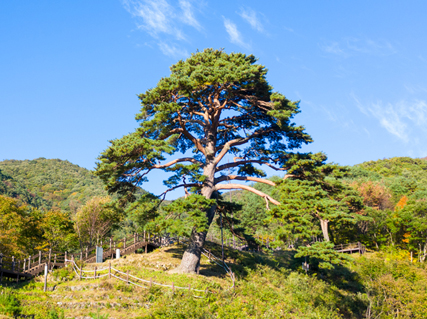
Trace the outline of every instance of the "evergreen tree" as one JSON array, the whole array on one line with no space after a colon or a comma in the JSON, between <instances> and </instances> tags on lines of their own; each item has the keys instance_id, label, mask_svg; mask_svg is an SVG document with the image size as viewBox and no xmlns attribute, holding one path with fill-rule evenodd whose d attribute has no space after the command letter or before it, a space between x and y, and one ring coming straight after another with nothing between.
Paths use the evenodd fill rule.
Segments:
<instances>
[{"instance_id":1,"label":"evergreen tree","mask_svg":"<svg viewBox=\"0 0 427 319\"><path fill-rule=\"evenodd\" d=\"M170 188L165 192L182 187L187 192L194 192L201 195L207 200L215 198L218 191L228 189L244 189L264 198L267 203L280 204L270 196L249 186L230 182L234 180L259 182L275 185L272 181L264 179L265 173L253 165L265 165L277 170L286 171L290 151L312 141L310 136L304 132L304 128L291 122L292 118L299 112L299 103L291 101L281 94L273 91L266 78L267 70L264 66L257 64L255 56L238 53L228 54L221 50L208 49L191 55L187 60L179 62L171 67L171 75L160 80L156 87L140 95L142 110L136 117L140 124L136 131L112 142L110 147L99 156L96 173L106 184L109 192L117 192L129 201L134 199L132 192L136 186L148 181L148 173L159 169L171 173L171 177L164 182ZM179 272L190 273L194 272L199 262L202 248L206 237L206 230L214 218L216 205L215 204L204 210L206 227L192 227L190 243L183 257ZM184 155L166 163L166 155L173 155L180 152ZM232 163L220 163L228 153L235 157ZM202 221L197 213L197 223ZM187 155L191 149L193 156Z\"/></svg>"},{"instance_id":2,"label":"evergreen tree","mask_svg":"<svg viewBox=\"0 0 427 319\"><path fill-rule=\"evenodd\" d=\"M345 224L354 224L367 218L358 213L364 208L363 200L353 188L342 182L342 178L348 173L348 169L334 164L325 164L326 158L325 154L309 154L304 158L298 158L288 172L290 179L285 181L278 182L275 190L282 204L273 208L270 212L273 221L279 222L280 225L277 230L277 236L283 241L293 240L299 247L296 257L309 256L323 260L321 266L330 268L332 263L338 263L343 259L333 249L334 245L331 241L331 236L329 228L330 223L343 239L341 227L345 229ZM323 242L313 242L320 234L323 235Z\"/></svg>"}]
</instances>

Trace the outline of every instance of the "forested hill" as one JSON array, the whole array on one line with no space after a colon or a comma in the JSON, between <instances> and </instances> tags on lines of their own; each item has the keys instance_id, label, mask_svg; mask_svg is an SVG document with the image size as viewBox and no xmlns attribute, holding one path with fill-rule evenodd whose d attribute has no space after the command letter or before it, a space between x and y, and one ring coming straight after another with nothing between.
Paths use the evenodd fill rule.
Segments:
<instances>
[{"instance_id":1,"label":"forested hill","mask_svg":"<svg viewBox=\"0 0 427 319\"><path fill-rule=\"evenodd\" d=\"M404 195L415 200L427 199L427 160L425 159L405 157L395 157L392 158L374 161L370 161L359 164L352 167L352 179L360 182L367 181L381 182L391 192L392 200L395 205Z\"/></svg>"},{"instance_id":2,"label":"forested hill","mask_svg":"<svg viewBox=\"0 0 427 319\"><path fill-rule=\"evenodd\" d=\"M39 158L32 160L7 160L0 162L0 194L19 199L23 204L27 204L35 207L47 209L58 209L69 211L82 205L89 199L95 196L105 196L107 195L102 182L99 178L93 175L91 171L66 161L57 159L51 159Z\"/></svg>"},{"instance_id":3,"label":"forested hill","mask_svg":"<svg viewBox=\"0 0 427 319\"><path fill-rule=\"evenodd\" d=\"M39 196L35 194L30 192L26 187L7 174L6 174L0 170L0 194L5 196L17 199L20 206L21 205L25 204L38 208L50 209L51 205L50 203Z\"/></svg>"}]
</instances>

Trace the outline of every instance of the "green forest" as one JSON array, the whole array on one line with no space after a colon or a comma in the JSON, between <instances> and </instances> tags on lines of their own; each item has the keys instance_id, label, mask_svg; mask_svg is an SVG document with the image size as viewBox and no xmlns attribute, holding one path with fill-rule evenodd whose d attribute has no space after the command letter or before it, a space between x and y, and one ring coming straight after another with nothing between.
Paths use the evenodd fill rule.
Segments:
<instances>
[{"instance_id":1,"label":"green forest","mask_svg":"<svg viewBox=\"0 0 427 319\"><path fill-rule=\"evenodd\" d=\"M299 101L291 101L267 82L267 69L252 55L207 49L171 66L171 76L162 78L155 87L139 95L141 110L135 117L139 126L135 131L115 140L98 157L94 172L59 159L7 160L0 163L0 253L20 259L49 250L80 254L87 247L142 232L174 237L173 246L159 248L142 256L127 256L117 263L125 269L166 281L173 278L183 284L215 291L215 296L197 299L185 294L167 294L158 289L137 290L102 279L95 282L114 299L115 290L129 300L137 295L149 307L139 307L133 317L170 318L424 318L427 311L427 159L399 157L361 163L350 167L331 162L324 153L300 152L302 146L314 142L305 127L294 122L300 110ZM30 284L8 283L13 287L0 294L0 313L36 313L38 318L57 318L65 308L52 303L52 294L40 294L41 282L36 280ZM228 262L237 279L233 291L224 288L224 277L207 260L203 250L207 247ZM77 278L69 267L56 270L50 279L65 291ZM156 169L170 174L164 182L166 189L162 194L149 194L149 176L155 177ZM181 188L183 196L171 201L165 200L167 193ZM341 246L358 244L358 254L344 253ZM102 316L110 316L106 302ZM276 173L267 178L266 167ZM225 253L219 239L227 242ZM70 317L76 314L68 309Z\"/></svg>"}]
</instances>

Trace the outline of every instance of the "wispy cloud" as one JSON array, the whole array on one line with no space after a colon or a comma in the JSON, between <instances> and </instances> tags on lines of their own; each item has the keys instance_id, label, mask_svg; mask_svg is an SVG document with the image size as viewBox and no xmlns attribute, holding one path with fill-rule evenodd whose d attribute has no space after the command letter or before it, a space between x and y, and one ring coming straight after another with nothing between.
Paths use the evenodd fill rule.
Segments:
<instances>
[{"instance_id":1,"label":"wispy cloud","mask_svg":"<svg viewBox=\"0 0 427 319\"><path fill-rule=\"evenodd\" d=\"M365 54L379 56L385 56L393 54L397 52L396 48L389 42L385 40L374 40L367 38L364 39L351 37L353 38L345 38L339 41L325 41L319 45L320 49L326 53L333 54L339 56L346 57L358 54Z\"/></svg>"},{"instance_id":2,"label":"wispy cloud","mask_svg":"<svg viewBox=\"0 0 427 319\"><path fill-rule=\"evenodd\" d=\"M186 25L200 31L203 29L201 25L195 16L195 11L191 0L179 0L177 7L172 5L166 0L122 0L123 6L136 20L136 24L138 29L146 32L155 39L162 52L167 55L173 56L168 48L172 48L177 52L185 52L187 51L174 45L166 43L172 41L188 41L188 38L183 29Z\"/></svg>"},{"instance_id":3,"label":"wispy cloud","mask_svg":"<svg viewBox=\"0 0 427 319\"><path fill-rule=\"evenodd\" d=\"M363 103L353 94L351 95L360 111L364 114L370 117L373 117L379 121L380 125L393 135L407 143L412 139L419 139L419 133L412 137L411 133L416 129L427 133L427 102L423 100L419 100L407 101L403 100L395 103L395 104L379 101L372 103Z\"/></svg>"},{"instance_id":4,"label":"wispy cloud","mask_svg":"<svg viewBox=\"0 0 427 319\"><path fill-rule=\"evenodd\" d=\"M321 49L325 52L334 54L338 55L342 55L344 54L344 50L341 48L339 43L337 42L332 42L330 43L321 45Z\"/></svg>"},{"instance_id":5,"label":"wispy cloud","mask_svg":"<svg viewBox=\"0 0 427 319\"><path fill-rule=\"evenodd\" d=\"M194 15L194 9L190 1L183 0L179 0L179 5L182 10L183 14L181 18L184 23L195 28L200 31L202 28L198 21L197 20Z\"/></svg>"},{"instance_id":6,"label":"wispy cloud","mask_svg":"<svg viewBox=\"0 0 427 319\"><path fill-rule=\"evenodd\" d=\"M252 26L251 27L259 32L264 32L264 28L258 17L257 12L250 8L241 8L241 11L237 13Z\"/></svg>"},{"instance_id":7,"label":"wispy cloud","mask_svg":"<svg viewBox=\"0 0 427 319\"><path fill-rule=\"evenodd\" d=\"M163 42L159 42L158 45L163 54L172 57L177 58L181 58L188 57L190 54L184 49L180 49L180 48L173 45L168 44Z\"/></svg>"},{"instance_id":8,"label":"wispy cloud","mask_svg":"<svg viewBox=\"0 0 427 319\"><path fill-rule=\"evenodd\" d=\"M237 26L230 20L223 17L225 27L230 39L230 42L247 48L249 47L249 44L245 43L241 34L237 28Z\"/></svg>"}]
</instances>

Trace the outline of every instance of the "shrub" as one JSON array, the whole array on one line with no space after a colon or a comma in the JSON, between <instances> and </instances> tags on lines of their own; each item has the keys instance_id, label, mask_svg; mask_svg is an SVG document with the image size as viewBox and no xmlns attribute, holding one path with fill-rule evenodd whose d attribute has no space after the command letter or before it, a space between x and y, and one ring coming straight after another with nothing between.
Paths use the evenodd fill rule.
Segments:
<instances>
[{"instance_id":1,"label":"shrub","mask_svg":"<svg viewBox=\"0 0 427 319\"><path fill-rule=\"evenodd\" d=\"M10 289L2 289L4 290L0 290L0 312L1 314L10 315L18 315L22 310L20 303L20 302L13 293Z\"/></svg>"}]
</instances>

